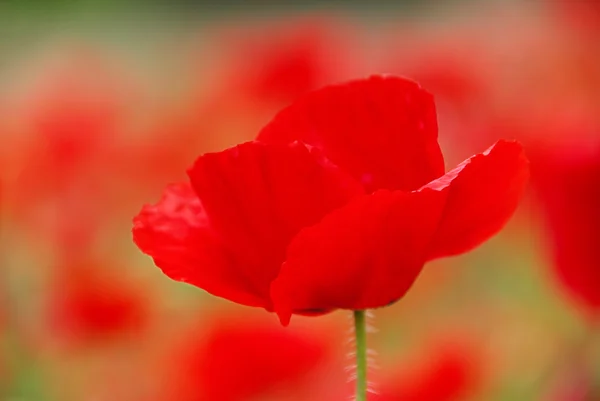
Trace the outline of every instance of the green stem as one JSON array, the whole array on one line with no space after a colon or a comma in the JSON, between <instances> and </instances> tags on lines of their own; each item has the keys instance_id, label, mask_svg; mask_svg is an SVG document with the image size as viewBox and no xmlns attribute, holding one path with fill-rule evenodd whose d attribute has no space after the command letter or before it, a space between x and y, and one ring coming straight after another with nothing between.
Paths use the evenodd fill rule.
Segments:
<instances>
[{"instance_id":1,"label":"green stem","mask_svg":"<svg viewBox=\"0 0 600 401\"><path fill-rule=\"evenodd\" d=\"M355 401L367 401L367 355L366 332L366 312L363 310L356 310L354 313L355 333L356 343L356 394Z\"/></svg>"}]
</instances>

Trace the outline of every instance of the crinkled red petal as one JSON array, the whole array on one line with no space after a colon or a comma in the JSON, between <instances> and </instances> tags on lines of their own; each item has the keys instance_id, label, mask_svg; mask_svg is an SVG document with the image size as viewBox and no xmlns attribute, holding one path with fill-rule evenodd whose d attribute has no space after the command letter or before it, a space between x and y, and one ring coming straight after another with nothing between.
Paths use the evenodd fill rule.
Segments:
<instances>
[{"instance_id":1,"label":"crinkled red petal","mask_svg":"<svg viewBox=\"0 0 600 401\"><path fill-rule=\"evenodd\" d=\"M188 172L193 188L201 201L213 234L219 238L227 256L227 270L236 273L236 277L220 284L225 288L235 281L234 286L241 282L254 294L264 300L270 300L269 289L271 281L276 277L285 258L285 251L290 241L302 228L315 224L331 211L345 204L353 197L364 193L361 185L334 165L301 143L271 145L255 142L248 142L222 152L209 154L200 157Z\"/></svg>"},{"instance_id":2,"label":"crinkled red petal","mask_svg":"<svg viewBox=\"0 0 600 401\"><path fill-rule=\"evenodd\" d=\"M168 276L177 281L185 282L204 289L214 295L226 298L238 303L253 306L267 307L270 303L261 297L261 294L253 290L231 262L231 255L209 225L205 212L197 196L188 183L168 186L157 205L146 205L134 219L133 235L135 243L145 253L153 257L156 265Z\"/></svg>"},{"instance_id":3,"label":"crinkled red petal","mask_svg":"<svg viewBox=\"0 0 600 401\"><path fill-rule=\"evenodd\" d=\"M480 245L501 230L515 211L525 189L529 176L529 163L519 142L501 140L484 152L468 159L442 177L428 184L424 188L449 192L443 216L429 251L428 260L464 253Z\"/></svg>"},{"instance_id":4,"label":"crinkled red petal","mask_svg":"<svg viewBox=\"0 0 600 401\"><path fill-rule=\"evenodd\" d=\"M437 141L437 126L436 113L433 97L416 83L403 78L388 76L373 76L369 78L326 87L309 93L281 111L259 134L258 140L270 143L286 143L299 140L322 150L326 157L359 180L369 192L379 189L414 190L444 174L444 160Z\"/></svg>"}]
</instances>

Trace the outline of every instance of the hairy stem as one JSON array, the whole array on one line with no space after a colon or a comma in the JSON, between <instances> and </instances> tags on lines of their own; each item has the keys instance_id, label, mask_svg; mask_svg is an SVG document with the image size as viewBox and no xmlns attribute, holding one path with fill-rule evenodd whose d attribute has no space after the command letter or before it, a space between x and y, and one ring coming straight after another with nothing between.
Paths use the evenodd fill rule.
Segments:
<instances>
[{"instance_id":1,"label":"hairy stem","mask_svg":"<svg viewBox=\"0 0 600 401\"><path fill-rule=\"evenodd\" d=\"M366 312L362 310L357 310L353 312L354 314L355 333L356 343L356 394L355 401L367 401L367 355L366 332Z\"/></svg>"}]
</instances>

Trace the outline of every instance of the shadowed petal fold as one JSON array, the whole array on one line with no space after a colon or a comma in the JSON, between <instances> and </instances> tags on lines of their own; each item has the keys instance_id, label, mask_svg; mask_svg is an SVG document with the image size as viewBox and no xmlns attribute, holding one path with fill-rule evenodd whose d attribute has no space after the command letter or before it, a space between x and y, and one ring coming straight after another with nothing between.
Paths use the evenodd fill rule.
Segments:
<instances>
[{"instance_id":1,"label":"shadowed petal fold","mask_svg":"<svg viewBox=\"0 0 600 401\"><path fill-rule=\"evenodd\" d=\"M286 143L299 140L322 150L327 158L361 182L370 193L378 189L415 190L444 174L444 160L437 141L437 122L433 96L424 90L415 82L400 77L373 76L369 78L330 86L309 93L281 111L260 133L257 140L270 143Z\"/></svg>"},{"instance_id":2,"label":"shadowed petal fold","mask_svg":"<svg viewBox=\"0 0 600 401\"><path fill-rule=\"evenodd\" d=\"M360 184L321 156L301 143L272 145L256 142L248 142L222 152L202 155L188 172L194 190L201 201L213 234L219 238L228 256L229 268L238 272L234 280L243 281L258 296L270 303L269 286L278 273L285 256L285 251L290 241L302 228L315 224L331 211L346 204L351 198L362 194L363 190ZM224 282L223 287L229 286L229 282Z\"/></svg>"},{"instance_id":3,"label":"shadowed petal fold","mask_svg":"<svg viewBox=\"0 0 600 401\"><path fill-rule=\"evenodd\" d=\"M399 191L382 190L370 195L364 196L325 217L321 222L300 232L290 245L287 254L287 259L271 288L273 302L283 324L287 324L292 313L310 313L340 308L357 310L384 306L396 301L405 294L419 274L425 261L427 248L436 230L444 206L445 194L434 190L407 193Z\"/></svg>"}]
</instances>

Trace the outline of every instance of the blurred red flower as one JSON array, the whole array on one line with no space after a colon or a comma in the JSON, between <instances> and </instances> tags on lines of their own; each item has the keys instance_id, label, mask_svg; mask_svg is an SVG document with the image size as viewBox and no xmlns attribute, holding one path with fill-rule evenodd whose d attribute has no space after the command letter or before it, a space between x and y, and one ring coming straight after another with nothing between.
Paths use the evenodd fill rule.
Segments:
<instances>
[{"instance_id":1,"label":"blurred red flower","mask_svg":"<svg viewBox=\"0 0 600 401\"><path fill-rule=\"evenodd\" d=\"M445 175L443 157L438 144L436 114L432 96L412 81L394 77L374 77L331 86L309 93L281 112L260 132L258 139L221 152L202 155L188 172L191 182L169 187L158 205L144 207L134 221L134 239L140 249L154 258L156 264L171 278L193 284L213 294L243 304L276 311L284 325L288 323L292 313L304 314L323 313L336 309L362 309L382 307L398 300L406 293L428 260L463 253L479 245L501 229L515 210L528 176L528 164L519 143L500 141L483 153L472 157Z\"/></svg>"},{"instance_id":2,"label":"blurred red flower","mask_svg":"<svg viewBox=\"0 0 600 401\"><path fill-rule=\"evenodd\" d=\"M175 349L170 349L168 359L164 366L163 376L167 382L169 398L185 401L236 401L258 399L267 395L286 394L304 394L304 387L309 394L317 390L319 378L327 361L332 355L330 336L314 333L310 334L305 330L286 330L276 325L267 324L262 320L241 316L221 316L215 320L202 316L203 324L185 334L176 344Z\"/></svg>"},{"instance_id":3,"label":"blurred red flower","mask_svg":"<svg viewBox=\"0 0 600 401\"><path fill-rule=\"evenodd\" d=\"M78 344L110 338L128 333L135 333L143 329L149 318L150 308L149 300L141 289L123 278L121 274L111 272L114 268L93 260L90 255L73 258L65 258L53 273L45 304L52 335L62 344Z\"/></svg>"},{"instance_id":4,"label":"blurred red flower","mask_svg":"<svg viewBox=\"0 0 600 401\"><path fill-rule=\"evenodd\" d=\"M131 94L125 78L116 73L110 64L102 57L86 48L77 48L59 59L58 65L42 65L41 75L33 80L34 84L24 92L24 102L17 107L14 118L19 145L13 150L22 156L18 162L16 178L11 196L11 209L19 224L43 239L52 238L59 242L65 241L71 245L84 241L77 239L92 236L90 227L96 228L105 221L106 210L114 210L123 204L123 197L115 202L115 178L122 175L123 167L127 164L119 145L119 137L124 129L128 101Z\"/></svg>"},{"instance_id":5,"label":"blurred red flower","mask_svg":"<svg viewBox=\"0 0 600 401\"><path fill-rule=\"evenodd\" d=\"M562 286L579 305L595 315L600 311L600 272L597 268L600 257L600 249L597 242L600 224L600 143L596 140L577 140L570 143L566 141L552 145L537 148L532 157L532 183L537 192L546 221L546 226L553 256L555 273Z\"/></svg>"},{"instance_id":6,"label":"blurred red flower","mask_svg":"<svg viewBox=\"0 0 600 401\"><path fill-rule=\"evenodd\" d=\"M41 75L26 95L25 102L18 115L24 132L31 135L31 148L26 150L32 153L27 160L31 163L22 179L22 184L55 185L59 187L63 181L104 161L107 153L114 143L125 111L126 95L124 81L112 69L108 62L90 50L78 48L59 61L58 66L46 65ZM44 181L34 174L41 169L45 170Z\"/></svg>"},{"instance_id":7,"label":"blurred red flower","mask_svg":"<svg viewBox=\"0 0 600 401\"><path fill-rule=\"evenodd\" d=\"M481 356L475 350L473 346L456 342L442 342L434 345L429 344L425 352L421 351L419 360L411 362L410 368L399 374L391 376L389 381L383 384L379 394L369 398L376 401L456 401L470 399L475 395L480 388L483 376Z\"/></svg>"},{"instance_id":8,"label":"blurred red flower","mask_svg":"<svg viewBox=\"0 0 600 401\"><path fill-rule=\"evenodd\" d=\"M294 20L283 24L261 24L259 28L250 26L234 29L225 33L219 41L219 50L223 52L227 87L227 92L247 97L249 101L272 102L278 105L288 103L304 93L319 87L343 74L347 64L344 55L344 42L337 33L338 27L330 20L321 18Z\"/></svg>"},{"instance_id":9,"label":"blurred red flower","mask_svg":"<svg viewBox=\"0 0 600 401\"><path fill-rule=\"evenodd\" d=\"M590 35L597 40L600 29L600 5L597 1L585 0L551 0L549 3L559 17L574 30L586 35Z\"/></svg>"}]
</instances>

